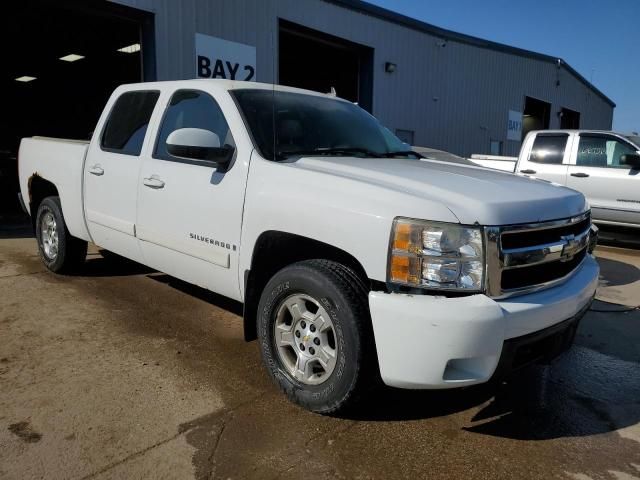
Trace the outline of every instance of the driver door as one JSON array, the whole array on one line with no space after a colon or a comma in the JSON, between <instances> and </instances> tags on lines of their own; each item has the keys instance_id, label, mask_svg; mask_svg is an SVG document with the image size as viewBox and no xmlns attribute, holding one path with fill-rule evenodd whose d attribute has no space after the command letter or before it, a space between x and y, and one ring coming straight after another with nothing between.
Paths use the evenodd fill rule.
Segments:
<instances>
[{"instance_id":1,"label":"driver door","mask_svg":"<svg viewBox=\"0 0 640 480\"><path fill-rule=\"evenodd\" d=\"M236 148L233 135L217 99L212 93L193 89L182 89L172 92L166 92L161 100L166 106L158 127L155 141L143 158L138 193L137 230L143 255L147 264L171 275L232 298L240 299L237 269L245 181L250 151L235 151L233 158L226 168L219 168L209 160L193 160L174 156L167 150L167 139L172 132L184 128L204 129L217 135L221 144ZM231 97L220 100L232 102Z\"/></svg>"}]
</instances>

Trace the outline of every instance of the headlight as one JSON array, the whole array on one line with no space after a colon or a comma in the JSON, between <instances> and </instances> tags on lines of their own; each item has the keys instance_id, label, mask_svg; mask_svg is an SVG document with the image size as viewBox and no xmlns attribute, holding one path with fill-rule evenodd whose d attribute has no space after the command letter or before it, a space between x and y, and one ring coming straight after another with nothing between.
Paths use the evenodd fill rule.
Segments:
<instances>
[{"instance_id":1,"label":"headlight","mask_svg":"<svg viewBox=\"0 0 640 480\"><path fill-rule=\"evenodd\" d=\"M416 287L451 290L482 291L484 284L484 254L482 229L478 227L469 227L460 225L399 218L395 218L393 225L390 246L388 270L388 282Z\"/></svg>"}]
</instances>

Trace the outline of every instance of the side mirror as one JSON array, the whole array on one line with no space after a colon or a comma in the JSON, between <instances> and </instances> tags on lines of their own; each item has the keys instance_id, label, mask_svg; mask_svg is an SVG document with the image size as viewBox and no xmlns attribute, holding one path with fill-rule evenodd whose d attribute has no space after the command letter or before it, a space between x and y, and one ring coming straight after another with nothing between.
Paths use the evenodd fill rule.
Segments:
<instances>
[{"instance_id":1,"label":"side mirror","mask_svg":"<svg viewBox=\"0 0 640 480\"><path fill-rule=\"evenodd\" d=\"M640 154L625 154L620 157L620 164L629 166L633 169L640 169Z\"/></svg>"},{"instance_id":2,"label":"side mirror","mask_svg":"<svg viewBox=\"0 0 640 480\"><path fill-rule=\"evenodd\" d=\"M219 136L215 133L208 130L196 128L182 128L174 131L168 136L166 141L168 154L177 157L194 160L208 161L220 165L226 165L231 159L234 151L233 147L226 145L221 147Z\"/></svg>"}]
</instances>

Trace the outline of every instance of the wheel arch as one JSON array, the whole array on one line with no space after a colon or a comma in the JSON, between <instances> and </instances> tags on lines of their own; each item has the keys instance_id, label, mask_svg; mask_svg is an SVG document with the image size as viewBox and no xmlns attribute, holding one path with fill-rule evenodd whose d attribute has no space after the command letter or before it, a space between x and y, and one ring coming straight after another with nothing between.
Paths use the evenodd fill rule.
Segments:
<instances>
[{"instance_id":1,"label":"wheel arch","mask_svg":"<svg viewBox=\"0 0 640 480\"><path fill-rule=\"evenodd\" d=\"M244 307L243 316L245 341L249 341L257 339L256 322L258 305L263 288L275 273L288 265L304 260L317 259L331 260L342 264L353 270L362 280L365 285L369 287L371 282L362 264L351 254L335 246L308 237L281 231L270 230L262 233L256 241L252 254L251 267L244 272Z\"/></svg>"},{"instance_id":2,"label":"wheel arch","mask_svg":"<svg viewBox=\"0 0 640 480\"><path fill-rule=\"evenodd\" d=\"M25 187L28 197L25 201L28 201L27 207L31 218L32 225L35 229L35 224L38 208L44 199L50 196L54 196L59 197L60 201L65 223L72 236L87 241L92 241L85 221L84 212L84 201L82 191L82 179L80 178L75 181L72 177L67 183L59 179L51 179L49 175L54 176L56 172L50 172L48 176L43 176L37 171L27 178Z\"/></svg>"},{"instance_id":3,"label":"wheel arch","mask_svg":"<svg viewBox=\"0 0 640 480\"><path fill-rule=\"evenodd\" d=\"M30 211L32 225L35 230L35 225L38 208L44 199L50 196L59 196L59 192L55 184L35 173L28 179L29 213Z\"/></svg>"}]
</instances>

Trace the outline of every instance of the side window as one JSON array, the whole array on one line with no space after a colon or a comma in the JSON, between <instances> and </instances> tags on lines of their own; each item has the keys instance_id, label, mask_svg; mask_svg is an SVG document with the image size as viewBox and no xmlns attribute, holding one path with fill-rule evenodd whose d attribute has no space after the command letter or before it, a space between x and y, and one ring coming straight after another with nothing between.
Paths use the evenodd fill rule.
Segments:
<instances>
[{"instance_id":1,"label":"side window","mask_svg":"<svg viewBox=\"0 0 640 480\"><path fill-rule=\"evenodd\" d=\"M105 150L123 154L136 156L140 155L147 128L154 108L159 96L159 91L133 91L124 93L117 99L106 122L101 139L101 147Z\"/></svg>"},{"instance_id":2,"label":"side window","mask_svg":"<svg viewBox=\"0 0 640 480\"><path fill-rule=\"evenodd\" d=\"M220 140L220 146L228 145L235 146L230 130L222 111L216 101L207 93L194 90L180 90L174 93L168 105L159 131L154 153L154 158L169 160L180 160L168 153L166 142L167 138L173 131L183 128L196 128L208 130L216 134Z\"/></svg>"},{"instance_id":3,"label":"side window","mask_svg":"<svg viewBox=\"0 0 640 480\"><path fill-rule=\"evenodd\" d=\"M537 135L534 141L532 149L529 157L529 161L538 163L549 164L562 164L568 137L567 135Z\"/></svg>"},{"instance_id":4,"label":"side window","mask_svg":"<svg viewBox=\"0 0 640 480\"><path fill-rule=\"evenodd\" d=\"M576 161L576 165L581 166L619 168L630 168L627 165L621 164L620 157L626 154L636 154L636 149L630 145L613 137L601 135L580 135L578 150Z\"/></svg>"}]
</instances>

